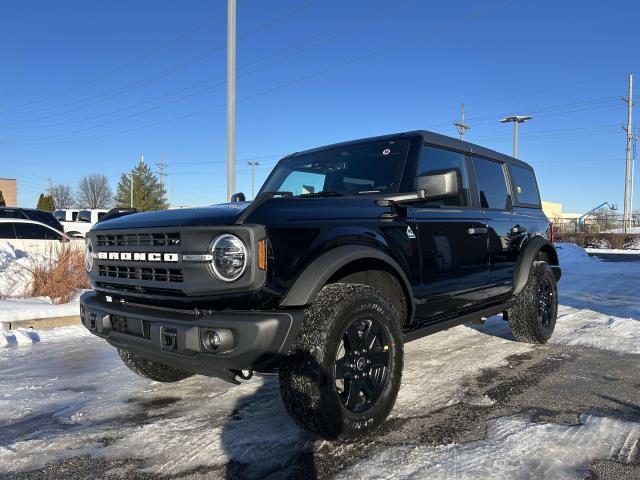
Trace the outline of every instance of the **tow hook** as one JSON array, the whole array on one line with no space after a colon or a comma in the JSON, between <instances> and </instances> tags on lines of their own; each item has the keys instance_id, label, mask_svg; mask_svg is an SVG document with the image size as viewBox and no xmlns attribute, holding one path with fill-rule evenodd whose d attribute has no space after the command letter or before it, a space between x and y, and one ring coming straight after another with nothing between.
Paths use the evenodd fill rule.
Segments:
<instances>
[{"instance_id":1,"label":"tow hook","mask_svg":"<svg viewBox=\"0 0 640 480\"><path fill-rule=\"evenodd\" d=\"M231 370L232 373L236 376L240 377L240 379L244 380L248 380L252 378L253 374L253 370Z\"/></svg>"},{"instance_id":2,"label":"tow hook","mask_svg":"<svg viewBox=\"0 0 640 480\"><path fill-rule=\"evenodd\" d=\"M177 351L177 331L175 328L171 328L161 327L161 334L162 350L169 351Z\"/></svg>"}]
</instances>

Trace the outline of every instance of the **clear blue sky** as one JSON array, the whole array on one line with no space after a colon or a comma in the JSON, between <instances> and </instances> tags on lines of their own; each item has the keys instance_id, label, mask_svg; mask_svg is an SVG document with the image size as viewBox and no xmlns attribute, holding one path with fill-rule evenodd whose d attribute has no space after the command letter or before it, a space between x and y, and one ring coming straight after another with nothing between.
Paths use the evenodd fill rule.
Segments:
<instances>
[{"instance_id":1,"label":"clear blue sky","mask_svg":"<svg viewBox=\"0 0 640 480\"><path fill-rule=\"evenodd\" d=\"M622 203L626 106L619 97L626 94L628 73L635 71L640 95L640 57L637 50L640 3L633 1L485 1L429 2L418 0L372 1L303 0L281 1L238 0L237 150L239 160L237 190L251 191L247 159L261 161L256 177L260 185L279 155L342 140L423 128L456 136L452 122L458 118L461 101L465 101L469 141L511 154L512 128L497 121L505 114L532 114L535 118L521 128L520 157L536 167L544 199L563 202L565 211L583 211L603 201ZM141 154L154 165L164 151L172 184L171 199L174 204L209 204L225 200L225 77L226 1L113 0L108 2L24 0L0 3L0 176L18 178L20 205L33 206L48 180L75 186L82 175L101 171L110 178L114 190L121 172L130 170Z\"/></svg>"}]
</instances>

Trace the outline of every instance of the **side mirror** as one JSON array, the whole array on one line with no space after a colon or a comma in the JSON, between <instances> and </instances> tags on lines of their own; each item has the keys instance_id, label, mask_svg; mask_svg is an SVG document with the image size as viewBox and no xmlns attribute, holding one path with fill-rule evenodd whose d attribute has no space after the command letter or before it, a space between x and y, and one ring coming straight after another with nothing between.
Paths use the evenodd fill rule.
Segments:
<instances>
[{"instance_id":1,"label":"side mirror","mask_svg":"<svg viewBox=\"0 0 640 480\"><path fill-rule=\"evenodd\" d=\"M416 178L416 190L424 190L426 200L438 199L457 196L460 192L460 174L457 168L443 171L435 172L426 175L420 176Z\"/></svg>"},{"instance_id":2,"label":"side mirror","mask_svg":"<svg viewBox=\"0 0 640 480\"><path fill-rule=\"evenodd\" d=\"M244 202L246 199L245 194L241 192L237 192L239 193L234 193L231 197L231 202Z\"/></svg>"}]
</instances>

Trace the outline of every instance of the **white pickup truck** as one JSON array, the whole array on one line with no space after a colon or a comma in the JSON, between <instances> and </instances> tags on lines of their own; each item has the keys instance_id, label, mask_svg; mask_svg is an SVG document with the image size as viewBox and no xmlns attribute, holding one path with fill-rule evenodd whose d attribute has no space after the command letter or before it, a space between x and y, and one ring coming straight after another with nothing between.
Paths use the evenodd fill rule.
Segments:
<instances>
[{"instance_id":1,"label":"white pickup truck","mask_svg":"<svg viewBox=\"0 0 640 480\"><path fill-rule=\"evenodd\" d=\"M104 209L88 209L84 210L70 209L63 209L54 211L54 215L62 224L64 228L64 232L69 236L73 238L84 238L86 234L94 224L101 220L108 210Z\"/></svg>"}]
</instances>

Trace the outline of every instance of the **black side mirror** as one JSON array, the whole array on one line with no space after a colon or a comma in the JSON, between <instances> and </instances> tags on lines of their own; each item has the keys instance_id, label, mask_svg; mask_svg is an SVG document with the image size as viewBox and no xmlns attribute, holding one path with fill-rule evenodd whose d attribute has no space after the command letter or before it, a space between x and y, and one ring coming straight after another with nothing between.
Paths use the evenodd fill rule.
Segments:
<instances>
[{"instance_id":1,"label":"black side mirror","mask_svg":"<svg viewBox=\"0 0 640 480\"><path fill-rule=\"evenodd\" d=\"M245 194L241 192L237 192L239 193L234 193L231 197L231 202L244 202L246 199Z\"/></svg>"},{"instance_id":2,"label":"black side mirror","mask_svg":"<svg viewBox=\"0 0 640 480\"><path fill-rule=\"evenodd\" d=\"M416 190L424 190L426 199L438 199L457 196L461 191L460 181L461 177L458 169L452 169L430 173L416 178Z\"/></svg>"}]
</instances>

